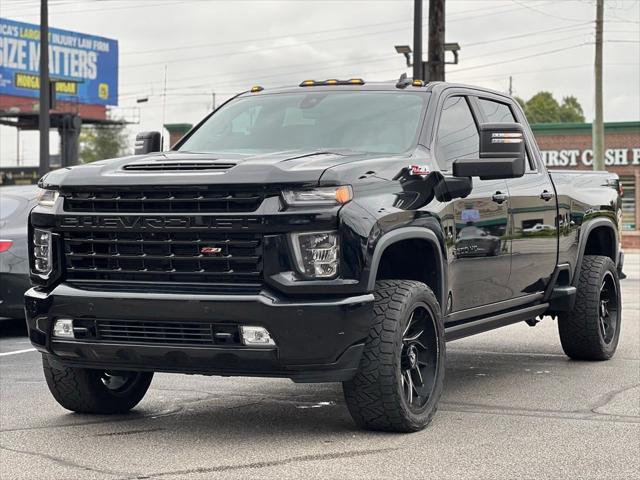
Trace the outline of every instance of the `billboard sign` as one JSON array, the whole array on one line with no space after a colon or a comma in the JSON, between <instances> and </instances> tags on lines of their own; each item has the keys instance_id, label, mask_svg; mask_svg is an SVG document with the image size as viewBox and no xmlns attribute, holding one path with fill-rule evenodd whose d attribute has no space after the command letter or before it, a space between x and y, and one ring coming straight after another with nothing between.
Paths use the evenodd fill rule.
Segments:
<instances>
[{"instance_id":1,"label":"billboard sign","mask_svg":"<svg viewBox=\"0 0 640 480\"><path fill-rule=\"evenodd\" d=\"M117 105L118 97L118 41L86 34L51 28L49 34L49 67L51 79L56 81L56 96L58 100L84 104ZM14 21L0 17L0 95L31 97L39 98L40 29L38 25Z\"/></svg>"}]
</instances>

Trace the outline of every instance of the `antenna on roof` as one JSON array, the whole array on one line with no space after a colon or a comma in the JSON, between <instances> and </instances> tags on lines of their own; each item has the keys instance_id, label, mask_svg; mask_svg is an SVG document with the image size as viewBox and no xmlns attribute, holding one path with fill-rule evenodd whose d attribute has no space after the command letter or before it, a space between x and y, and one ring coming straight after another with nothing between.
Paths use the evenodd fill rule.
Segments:
<instances>
[{"instance_id":1,"label":"antenna on roof","mask_svg":"<svg viewBox=\"0 0 640 480\"><path fill-rule=\"evenodd\" d=\"M401 88L403 89L412 84L412 80L407 78L407 77L406 73L402 73L399 78L398 82L396 84L396 88Z\"/></svg>"}]
</instances>

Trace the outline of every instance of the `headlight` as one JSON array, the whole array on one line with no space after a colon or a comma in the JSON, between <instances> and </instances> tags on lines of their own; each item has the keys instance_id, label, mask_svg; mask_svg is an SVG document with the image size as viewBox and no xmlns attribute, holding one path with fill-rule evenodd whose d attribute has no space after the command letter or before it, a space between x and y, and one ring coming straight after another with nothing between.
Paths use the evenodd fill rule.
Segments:
<instances>
[{"instance_id":1,"label":"headlight","mask_svg":"<svg viewBox=\"0 0 640 480\"><path fill-rule=\"evenodd\" d=\"M37 196L38 201L38 205L41 206L51 208L53 207L60 193L56 190L40 189Z\"/></svg>"},{"instance_id":2,"label":"headlight","mask_svg":"<svg viewBox=\"0 0 640 480\"><path fill-rule=\"evenodd\" d=\"M331 278L336 276L338 272L339 258L339 249L338 236L337 232L315 232L311 233L292 233L291 237L299 272L310 278Z\"/></svg>"},{"instance_id":3,"label":"headlight","mask_svg":"<svg viewBox=\"0 0 640 480\"><path fill-rule=\"evenodd\" d=\"M353 194L351 186L346 185L344 186L311 188L313 189L295 190L287 189L283 191L283 197L287 205L292 206L330 206L344 204L348 202L353 198Z\"/></svg>"},{"instance_id":4,"label":"headlight","mask_svg":"<svg viewBox=\"0 0 640 480\"><path fill-rule=\"evenodd\" d=\"M33 233L33 246L34 264L33 262L34 273L44 277L48 276L52 270L52 239L51 232L44 230L35 229Z\"/></svg>"}]
</instances>

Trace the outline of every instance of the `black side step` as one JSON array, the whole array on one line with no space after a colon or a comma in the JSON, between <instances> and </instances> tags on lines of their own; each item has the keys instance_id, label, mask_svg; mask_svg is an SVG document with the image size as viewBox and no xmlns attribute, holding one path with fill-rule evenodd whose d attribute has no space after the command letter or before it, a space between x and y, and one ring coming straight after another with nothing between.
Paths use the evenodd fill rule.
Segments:
<instances>
[{"instance_id":1,"label":"black side step","mask_svg":"<svg viewBox=\"0 0 640 480\"><path fill-rule=\"evenodd\" d=\"M445 337L446 341L451 341L498 328L530 319L542 314L548 309L549 303L542 303L542 304L531 306L526 308L499 314L467 322L449 327L445 327Z\"/></svg>"}]
</instances>

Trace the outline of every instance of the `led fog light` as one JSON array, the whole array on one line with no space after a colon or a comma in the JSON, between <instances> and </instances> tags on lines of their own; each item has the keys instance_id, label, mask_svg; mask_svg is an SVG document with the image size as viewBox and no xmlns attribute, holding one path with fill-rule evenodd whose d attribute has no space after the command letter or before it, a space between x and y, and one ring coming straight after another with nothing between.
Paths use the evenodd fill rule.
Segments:
<instances>
[{"instance_id":1,"label":"led fog light","mask_svg":"<svg viewBox=\"0 0 640 480\"><path fill-rule=\"evenodd\" d=\"M249 346L275 346L275 342L271 337L269 333L265 328L257 326L240 326L243 344Z\"/></svg>"},{"instance_id":2,"label":"led fog light","mask_svg":"<svg viewBox=\"0 0 640 480\"><path fill-rule=\"evenodd\" d=\"M312 278L331 278L336 276L338 272L339 256L339 245L337 232L314 232L312 233L298 233L292 234L292 241L299 271L306 276Z\"/></svg>"},{"instance_id":3,"label":"led fog light","mask_svg":"<svg viewBox=\"0 0 640 480\"><path fill-rule=\"evenodd\" d=\"M54 324L53 333L53 337L68 338L74 338L73 325L73 319L66 319L62 318L56 320Z\"/></svg>"}]
</instances>

